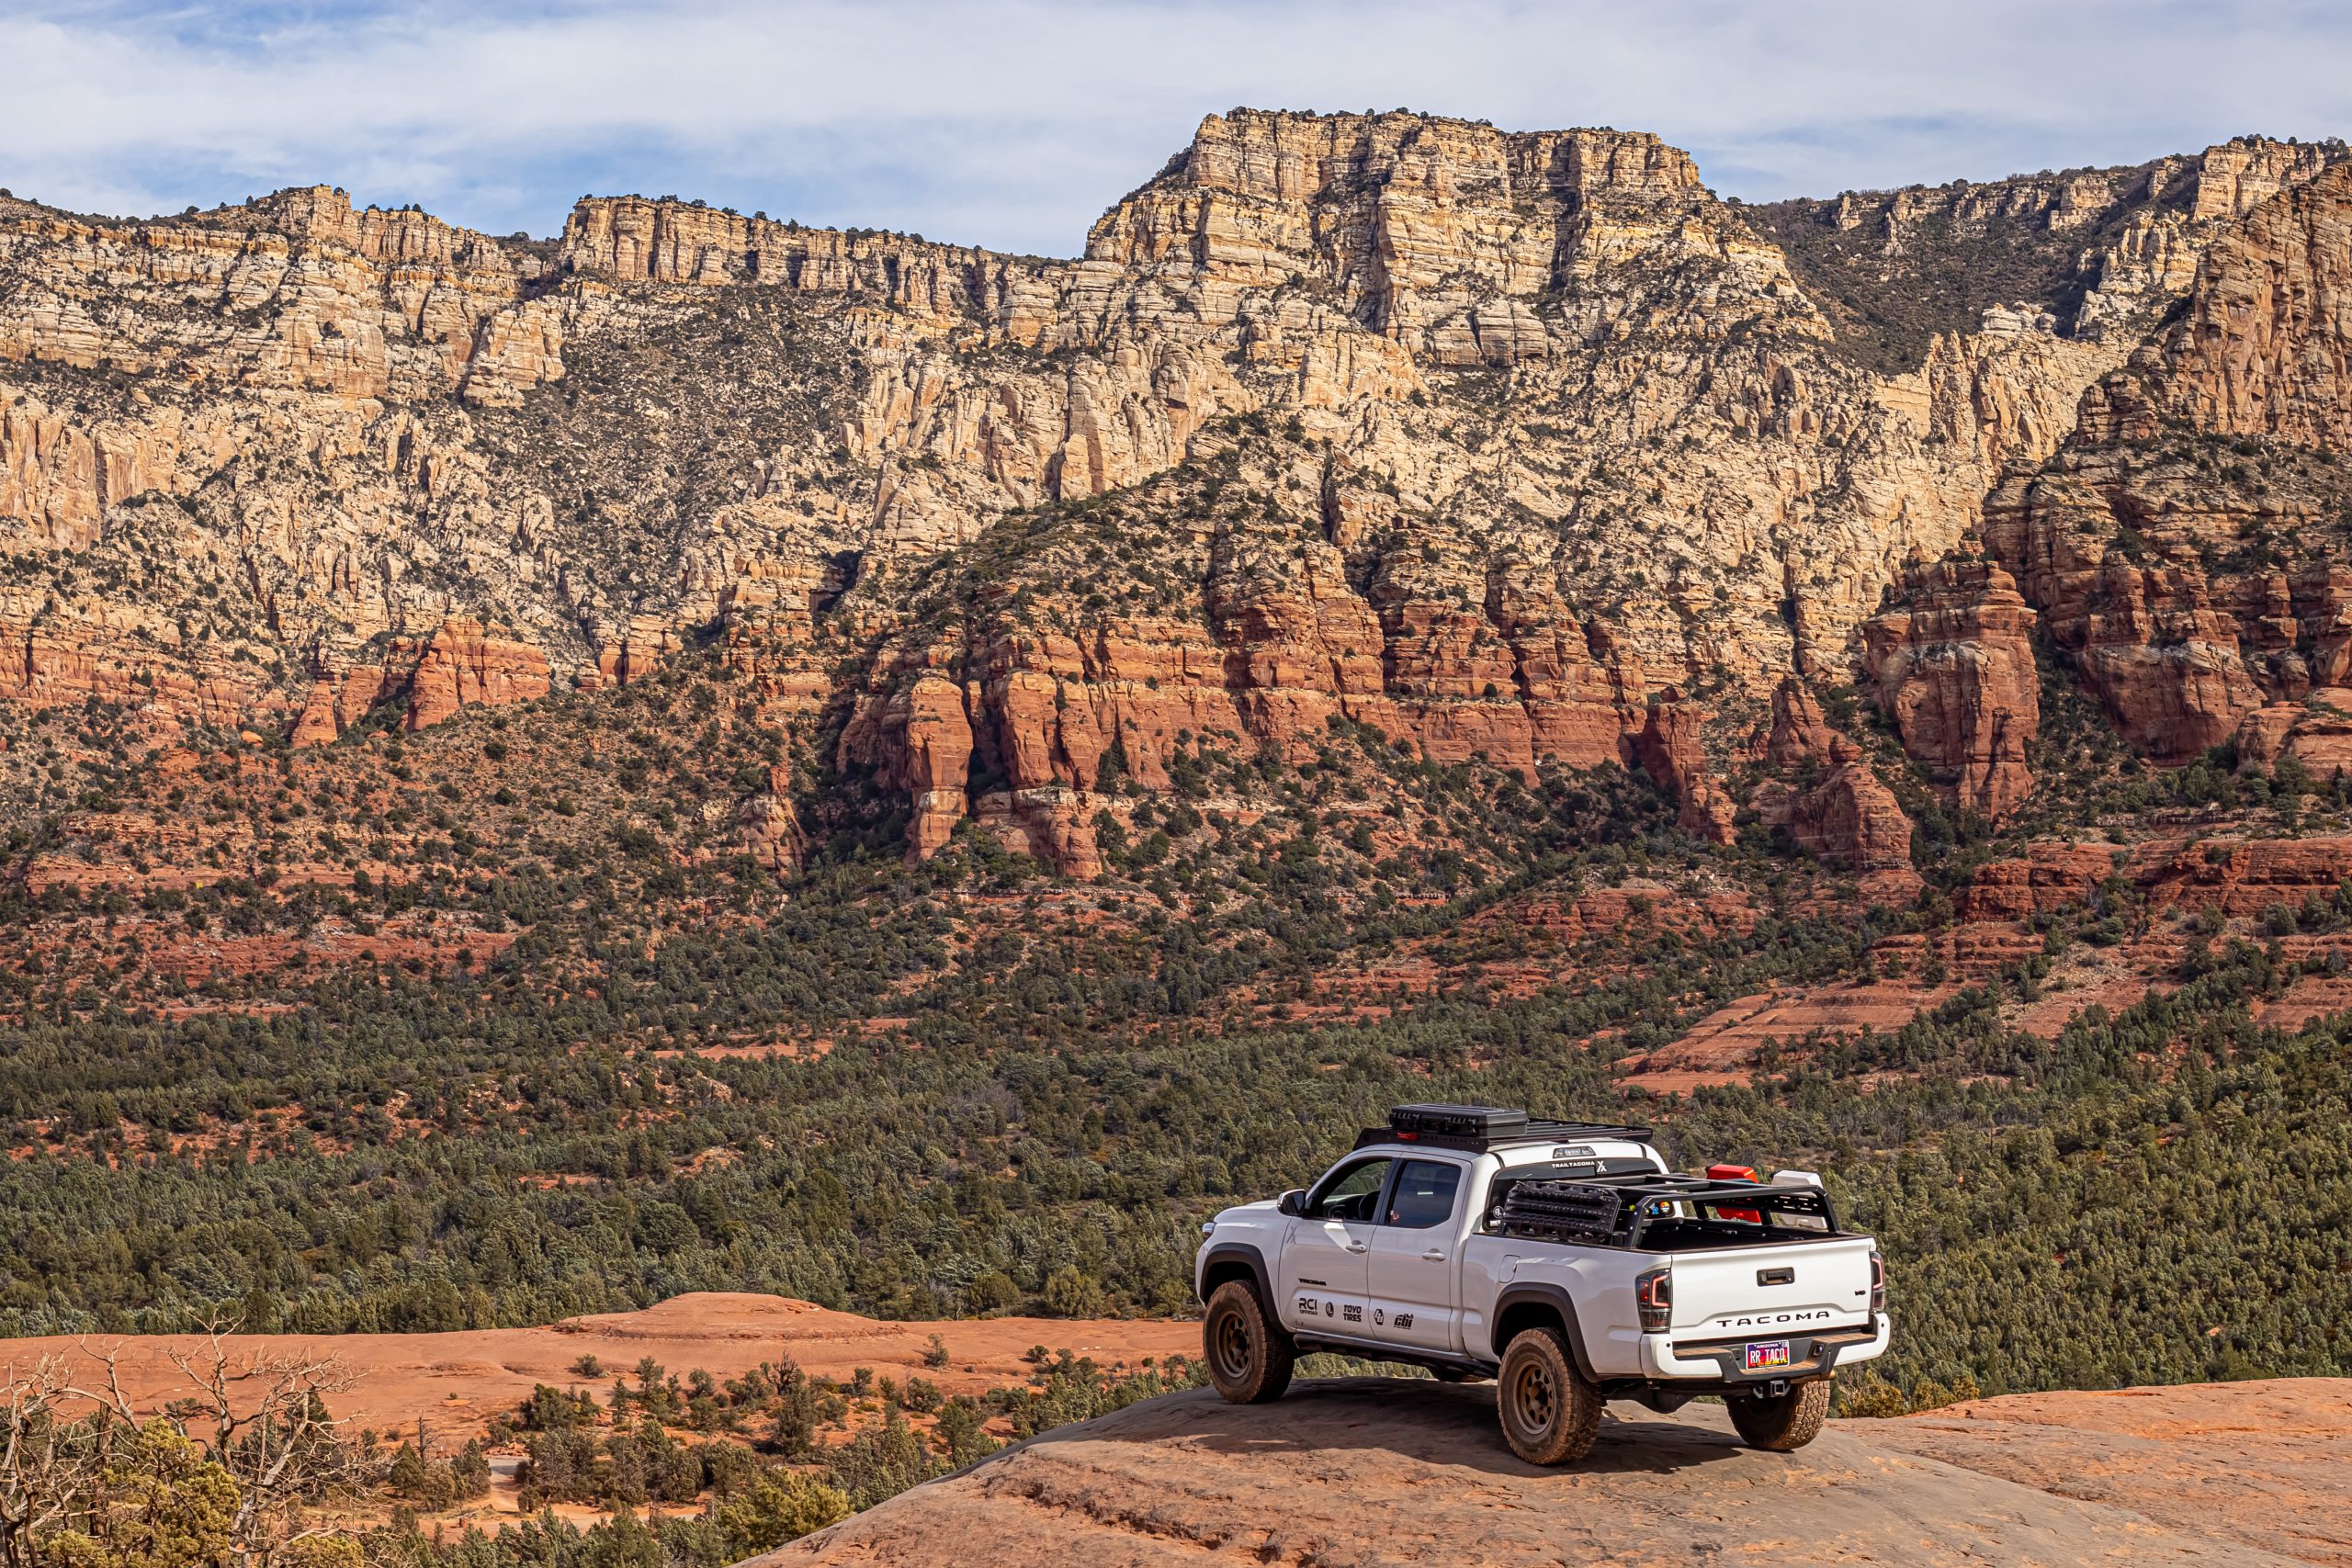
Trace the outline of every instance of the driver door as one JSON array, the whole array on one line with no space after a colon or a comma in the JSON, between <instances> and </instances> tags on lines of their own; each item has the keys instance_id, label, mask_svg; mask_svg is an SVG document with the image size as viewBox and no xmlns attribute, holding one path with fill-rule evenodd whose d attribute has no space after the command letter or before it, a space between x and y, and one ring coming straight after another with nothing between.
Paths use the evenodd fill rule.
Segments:
<instances>
[{"instance_id":1,"label":"driver door","mask_svg":"<svg viewBox=\"0 0 2352 1568\"><path fill-rule=\"evenodd\" d=\"M1453 1160L1404 1159L1389 1193L1384 1222L1374 1236L1369 1256L1367 1289L1374 1335L1389 1343L1440 1352L1458 1349L1460 1261L1454 1255L1461 1231L1460 1201L1467 1183L1465 1168Z\"/></svg>"},{"instance_id":2,"label":"driver door","mask_svg":"<svg viewBox=\"0 0 2352 1568\"><path fill-rule=\"evenodd\" d=\"M1368 1256L1393 1162L1389 1156L1370 1156L1336 1166L1308 1195L1302 1213L1293 1218L1282 1256L1278 1315L1294 1333L1366 1337Z\"/></svg>"}]
</instances>

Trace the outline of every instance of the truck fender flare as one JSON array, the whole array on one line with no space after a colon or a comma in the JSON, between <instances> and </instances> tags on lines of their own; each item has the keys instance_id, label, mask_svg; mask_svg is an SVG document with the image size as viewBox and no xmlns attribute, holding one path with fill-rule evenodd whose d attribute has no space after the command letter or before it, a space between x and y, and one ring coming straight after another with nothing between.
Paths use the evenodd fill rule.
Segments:
<instances>
[{"instance_id":1,"label":"truck fender flare","mask_svg":"<svg viewBox=\"0 0 2352 1568\"><path fill-rule=\"evenodd\" d=\"M1578 1371L1588 1382L1598 1382L1574 1302L1566 1290L1554 1283L1525 1282L1507 1286L1497 1298L1493 1307L1489 1331L1492 1336L1516 1305L1539 1304L1555 1313L1563 1325L1568 1350ZM1491 1342L1491 1348L1498 1363L1509 1346L1498 1339Z\"/></svg>"},{"instance_id":2,"label":"truck fender flare","mask_svg":"<svg viewBox=\"0 0 2352 1568\"><path fill-rule=\"evenodd\" d=\"M1278 1304L1271 1285L1271 1276L1262 1254L1254 1244L1237 1241L1212 1243L1201 1255L1196 1270L1196 1294L1204 1303L1210 1292L1204 1287L1208 1275L1217 1264L1238 1262L1246 1266L1254 1280L1261 1302L1269 1314L1277 1313Z\"/></svg>"}]
</instances>

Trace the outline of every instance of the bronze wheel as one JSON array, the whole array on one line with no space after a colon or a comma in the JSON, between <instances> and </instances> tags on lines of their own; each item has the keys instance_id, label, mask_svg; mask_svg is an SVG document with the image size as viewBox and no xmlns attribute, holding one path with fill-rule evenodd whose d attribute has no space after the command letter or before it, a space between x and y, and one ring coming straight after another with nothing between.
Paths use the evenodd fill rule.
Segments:
<instances>
[{"instance_id":1,"label":"bronze wheel","mask_svg":"<svg viewBox=\"0 0 2352 1568\"><path fill-rule=\"evenodd\" d=\"M1595 1441L1603 1402L1597 1390L1578 1373L1557 1330L1538 1327L1515 1336L1506 1352L1498 1378L1498 1414L1507 1441L1520 1458L1538 1465L1556 1465L1583 1458Z\"/></svg>"},{"instance_id":2,"label":"bronze wheel","mask_svg":"<svg viewBox=\"0 0 2352 1568\"><path fill-rule=\"evenodd\" d=\"M1212 1292L1204 1315L1203 1336L1204 1355L1213 1385L1228 1403L1261 1403L1278 1398L1287 1388L1295 1364L1295 1344L1267 1312L1253 1283L1231 1280Z\"/></svg>"}]
</instances>

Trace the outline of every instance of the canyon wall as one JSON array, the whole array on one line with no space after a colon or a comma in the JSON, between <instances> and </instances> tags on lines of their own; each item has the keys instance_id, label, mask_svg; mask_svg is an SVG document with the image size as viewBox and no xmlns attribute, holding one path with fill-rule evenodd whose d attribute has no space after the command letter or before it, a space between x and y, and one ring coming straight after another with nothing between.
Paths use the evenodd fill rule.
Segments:
<instances>
[{"instance_id":1,"label":"canyon wall","mask_svg":"<svg viewBox=\"0 0 2352 1568\"><path fill-rule=\"evenodd\" d=\"M2243 141L2135 169L1906 192L1784 214L1717 200L1686 153L1614 130L1522 132L1408 114L1318 116L1234 110L1101 218L1075 261L1010 256L883 232L816 230L665 198L583 199L554 242L501 241L318 187L154 221L99 220L0 200L0 694L82 694L329 744L385 703L409 726L553 690L603 691L714 640L758 675L766 712L907 795L912 851L929 853L967 816L1080 875L1099 866L1092 823L1125 810L1110 773L1157 790L1182 748L1216 736L1306 760L1333 722L1363 725L1431 760L1646 767L1706 837L1736 832L1734 712L1800 683L1860 685L1954 805L1997 818L2026 799L2037 721L2034 614L2136 744L2175 761L2337 682L2336 583L2315 559L2242 570L2086 543L2134 508L2182 515L2143 450L2177 427L2308 450L2339 434L2330 310L2345 273L2337 146ZM1892 284L1924 291L1916 357L1873 369L1846 340L1859 266L1820 238L1898 252L1965 241L2034 262L2072 246L2070 314L2030 294L1980 311L1896 268ZM1834 793L1784 820L1858 867L1901 861L1866 761L1822 755ZM785 780L740 803L762 854L793 857ZM2274 529L2321 514L2275 484L2245 513ZM2277 712L2246 742L2284 755L2309 727Z\"/></svg>"}]
</instances>

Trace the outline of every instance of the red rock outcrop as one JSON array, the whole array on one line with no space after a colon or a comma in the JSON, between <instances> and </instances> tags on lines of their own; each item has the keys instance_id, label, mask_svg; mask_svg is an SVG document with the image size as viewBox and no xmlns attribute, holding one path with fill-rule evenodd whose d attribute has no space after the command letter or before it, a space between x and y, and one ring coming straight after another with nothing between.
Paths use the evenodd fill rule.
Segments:
<instances>
[{"instance_id":1,"label":"red rock outcrop","mask_svg":"<svg viewBox=\"0 0 2352 1568\"><path fill-rule=\"evenodd\" d=\"M1865 896L1876 902L1908 902L1922 886L1911 863L1912 823L1896 799L1868 763L1859 747L1843 736L1832 736L1826 744L1826 771L1814 784L1801 788L1775 781L1758 787L1754 802L1766 827L1784 828L1798 845L1825 861L1849 868L1863 876Z\"/></svg>"},{"instance_id":2,"label":"red rock outcrop","mask_svg":"<svg viewBox=\"0 0 2352 1568\"><path fill-rule=\"evenodd\" d=\"M190 658L175 626L130 608L91 600L64 601L53 596L0 592L0 695L47 705L77 705L92 697L225 726L238 722L263 702L265 689L252 665L210 653Z\"/></svg>"},{"instance_id":3,"label":"red rock outcrop","mask_svg":"<svg viewBox=\"0 0 2352 1568\"><path fill-rule=\"evenodd\" d=\"M444 621L422 648L410 681L405 728L413 731L445 720L466 705L512 704L547 695L551 688L545 654L535 646L492 634L481 622L455 615Z\"/></svg>"},{"instance_id":4,"label":"red rock outcrop","mask_svg":"<svg viewBox=\"0 0 2352 1568\"><path fill-rule=\"evenodd\" d=\"M1720 1405L1696 1404L1666 1417L1612 1405L1589 1459L1547 1472L1512 1461L1496 1431L1492 1391L1429 1381L1304 1379L1277 1404L1227 1406L1208 1389L1160 1398L1032 1440L752 1562L761 1568L822 1562L946 1568L989 1558L1142 1568L1270 1559L1333 1565L1419 1562L1491 1568L1542 1564L1770 1560L1885 1568L1951 1568L1986 1558L2044 1564L2113 1562L2164 1568L2278 1568L2288 1562L2342 1563L2338 1522L2352 1495L2339 1453L2348 1431L2344 1380L2321 1379L1993 1399L1902 1421L1838 1420L1797 1454L1768 1454L1740 1447Z\"/></svg>"},{"instance_id":5,"label":"red rock outcrop","mask_svg":"<svg viewBox=\"0 0 2352 1568\"><path fill-rule=\"evenodd\" d=\"M661 617L635 617L619 635L605 642L597 650L595 672L597 682L622 685L644 677L680 649L681 642L676 626Z\"/></svg>"},{"instance_id":6,"label":"red rock outcrop","mask_svg":"<svg viewBox=\"0 0 2352 1568\"><path fill-rule=\"evenodd\" d=\"M879 660L841 739L843 761L873 767L913 805L910 847L919 856L936 852L966 815L1073 875L1100 867L1094 822L1127 809L1107 792L1113 771L1148 790L1169 788L1176 753L1204 739L1272 749L1295 763L1312 760L1338 723L1363 724L1432 761L1483 760L1531 778L1546 759L1577 768L1627 760L1628 738L1644 725L1642 671L1600 623L1583 621L1549 576L1522 569L1494 571L1475 601L1456 562L1409 551L1408 559L1382 562L1361 590L1340 548L1281 529L1269 540L1255 518L1154 565L1153 573L1197 574L1203 616L1090 612L1057 567L978 587L988 612L953 636L909 636ZM1729 805L1713 795L1712 825L1728 824Z\"/></svg>"},{"instance_id":7,"label":"red rock outcrop","mask_svg":"<svg viewBox=\"0 0 2352 1568\"><path fill-rule=\"evenodd\" d=\"M744 798L737 807L736 820L744 852L768 869L786 872L799 869L806 863L808 841L791 798L789 768L780 764L770 769L763 787Z\"/></svg>"},{"instance_id":8,"label":"red rock outcrop","mask_svg":"<svg viewBox=\"0 0 2352 1568\"><path fill-rule=\"evenodd\" d=\"M1785 767L1828 762L1837 736L1810 688L1793 675L1785 678L1774 693L1772 723L1762 753L1774 765Z\"/></svg>"},{"instance_id":9,"label":"red rock outcrop","mask_svg":"<svg viewBox=\"0 0 2352 1568\"><path fill-rule=\"evenodd\" d=\"M2036 842L2028 855L1980 866L1957 903L1963 919L2026 919L2088 901L2110 876L2143 896L2152 908L2199 910L2211 907L2230 917L2256 917L2277 904L2298 907L2313 896L2327 903L2352 872L2352 839L2337 835L2292 840L2200 838L2172 835L2129 847L2051 840Z\"/></svg>"},{"instance_id":10,"label":"red rock outcrop","mask_svg":"<svg viewBox=\"0 0 2352 1568\"><path fill-rule=\"evenodd\" d=\"M336 660L322 659L288 736L296 748L330 743L348 732L379 704L409 696L418 660L417 644L408 639L397 639L390 651L390 662L384 666L356 665L343 669Z\"/></svg>"},{"instance_id":11,"label":"red rock outcrop","mask_svg":"<svg viewBox=\"0 0 2352 1568\"><path fill-rule=\"evenodd\" d=\"M1954 558L1930 564L1913 563L1896 587L1897 605L1863 623L1864 659L1881 711L1894 720L1908 755L1951 781L1958 805L1998 822L2022 802L2033 787L2025 755L2039 725L2039 681L2030 638L2035 613L2026 606L2010 575L1998 566L1977 558Z\"/></svg>"},{"instance_id":12,"label":"red rock outcrop","mask_svg":"<svg viewBox=\"0 0 2352 1568\"><path fill-rule=\"evenodd\" d=\"M337 739L343 732L337 711L337 683L330 678L322 677L314 682L289 735L290 743L298 748L326 744Z\"/></svg>"},{"instance_id":13,"label":"red rock outcrop","mask_svg":"<svg viewBox=\"0 0 2352 1568\"><path fill-rule=\"evenodd\" d=\"M2086 390L2076 434L2041 471L2011 477L1986 501L1984 536L2126 738L2162 761L2182 761L2235 735L2256 711L2352 684L2352 577L2343 567L2343 488L2297 456L2299 449L2335 450L2352 430L2352 166L2341 165L2264 200L2203 254L2186 311L2120 371Z\"/></svg>"},{"instance_id":14,"label":"red rock outcrop","mask_svg":"<svg viewBox=\"0 0 2352 1568\"><path fill-rule=\"evenodd\" d=\"M2241 765L2271 766L2290 756L2301 763L2312 777L2324 784L2352 767L2352 713L2324 699L2301 703L2271 705L2256 709L2246 716L2236 735Z\"/></svg>"},{"instance_id":15,"label":"red rock outcrop","mask_svg":"<svg viewBox=\"0 0 2352 1568\"><path fill-rule=\"evenodd\" d=\"M1645 726L1634 743L1639 762L1659 786L1673 792L1679 803L1679 821L1686 830L1717 843L1728 844L1736 840L1734 805L1713 779L1701 738L1706 713L1670 687L1648 706Z\"/></svg>"}]
</instances>

